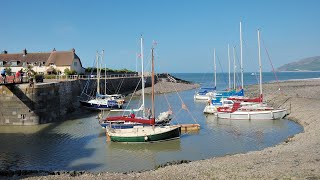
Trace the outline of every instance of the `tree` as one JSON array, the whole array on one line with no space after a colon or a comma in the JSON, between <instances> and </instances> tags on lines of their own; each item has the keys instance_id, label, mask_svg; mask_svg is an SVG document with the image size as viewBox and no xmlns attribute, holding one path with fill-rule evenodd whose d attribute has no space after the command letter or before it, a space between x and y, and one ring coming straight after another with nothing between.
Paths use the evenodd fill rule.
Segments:
<instances>
[{"instance_id":1,"label":"tree","mask_svg":"<svg viewBox=\"0 0 320 180\"><path fill-rule=\"evenodd\" d=\"M74 70L70 70L69 68L67 68L64 70L64 74L67 75L75 75L78 73Z\"/></svg>"},{"instance_id":2,"label":"tree","mask_svg":"<svg viewBox=\"0 0 320 180\"><path fill-rule=\"evenodd\" d=\"M11 75L12 70L11 69L10 67L6 67L5 70L7 75Z\"/></svg>"}]
</instances>

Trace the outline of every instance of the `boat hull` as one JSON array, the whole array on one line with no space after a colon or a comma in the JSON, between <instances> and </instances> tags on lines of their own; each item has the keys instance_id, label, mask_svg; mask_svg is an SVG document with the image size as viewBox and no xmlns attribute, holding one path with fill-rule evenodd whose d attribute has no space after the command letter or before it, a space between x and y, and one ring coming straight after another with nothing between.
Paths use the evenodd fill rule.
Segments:
<instances>
[{"instance_id":1,"label":"boat hull","mask_svg":"<svg viewBox=\"0 0 320 180\"><path fill-rule=\"evenodd\" d=\"M212 97L213 96L205 95L194 95L194 99L197 100L210 100Z\"/></svg>"},{"instance_id":2,"label":"boat hull","mask_svg":"<svg viewBox=\"0 0 320 180\"><path fill-rule=\"evenodd\" d=\"M181 127L176 127L168 126L160 127L144 126L138 127L136 126L130 129L108 129L107 132L107 136L111 138L109 139L114 142L127 142L132 143L147 142L168 141L166 140L176 139L180 137L181 131Z\"/></svg>"},{"instance_id":3,"label":"boat hull","mask_svg":"<svg viewBox=\"0 0 320 180\"><path fill-rule=\"evenodd\" d=\"M224 112L219 112L215 113L218 118L223 119L232 119L247 120L266 119L274 120L276 119L280 119L284 118L287 114L287 113L286 109L277 109L277 110L259 111L236 111L232 113Z\"/></svg>"},{"instance_id":4,"label":"boat hull","mask_svg":"<svg viewBox=\"0 0 320 180\"><path fill-rule=\"evenodd\" d=\"M87 101L80 101L80 104L85 107L96 110L103 110L118 109L122 109L122 105L120 105L116 103L99 104L95 103L91 103Z\"/></svg>"},{"instance_id":5,"label":"boat hull","mask_svg":"<svg viewBox=\"0 0 320 180\"><path fill-rule=\"evenodd\" d=\"M205 107L203 111L203 113L208 114L215 114L217 111L217 106L212 105L209 105L205 106Z\"/></svg>"},{"instance_id":6,"label":"boat hull","mask_svg":"<svg viewBox=\"0 0 320 180\"><path fill-rule=\"evenodd\" d=\"M124 129L133 128L135 126L140 125L142 124L135 123L129 124L125 124L111 123L112 124L106 123L100 123L100 125L104 128L109 127L107 126L111 126L111 128L116 129Z\"/></svg>"}]
</instances>

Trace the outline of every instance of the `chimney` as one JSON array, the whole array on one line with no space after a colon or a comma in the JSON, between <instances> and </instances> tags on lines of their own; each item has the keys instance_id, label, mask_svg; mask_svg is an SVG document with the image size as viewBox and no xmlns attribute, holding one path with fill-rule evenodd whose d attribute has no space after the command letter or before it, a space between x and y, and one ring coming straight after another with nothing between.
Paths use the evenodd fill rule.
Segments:
<instances>
[{"instance_id":1,"label":"chimney","mask_svg":"<svg viewBox=\"0 0 320 180\"><path fill-rule=\"evenodd\" d=\"M5 50L3 50L1 54L6 54L9 53Z\"/></svg>"},{"instance_id":2,"label":"chimney","mask_svg":"<svg viewBox=\"0 0 320 180\"><path fill-rule=\"evenodd\" d=\"M27 52L26 47L23 51L23 55L27 55Z\"/></svg>"},{"instance_id":3,"label":"chimney","mask_svg":"<svg viewBox=\"0 0 320 180\"><path fill-rule=\"evenodd\" d=\"M73 48L72 47L72 52L75 53L75 49Z\"/></svg>"},{"instance_id":4,"label":"chimney","mask_svg":"<svg viewBox=\"0 0 320 180\"><path fill-rule=\"evenodd\" d=\"M52 51L52 52L56 52L56 51L55 47Z\"/></svg>"}]
</instances>

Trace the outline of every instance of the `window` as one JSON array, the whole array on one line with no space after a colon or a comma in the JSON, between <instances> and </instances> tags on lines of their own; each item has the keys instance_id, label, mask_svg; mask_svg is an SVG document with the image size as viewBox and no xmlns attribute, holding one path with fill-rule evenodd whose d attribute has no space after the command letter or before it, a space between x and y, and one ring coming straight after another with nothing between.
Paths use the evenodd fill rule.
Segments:
<instances>
[{"instance_id":1,"label":"window","mask_svg":"<svg viewBox=\"0 0 320 180\"><path fill-rule=\"evenodd\" d=\"M17 62L16 61L12 61L11 64L11 66L17 66Z\"/></svg>"},{"instance_id":2,"label":"window","mask_svg":"<svg viewBox=\"0 0 320 180\"><path fill-rule=\"evenodd\" d=\"M73 65L76 66L77 66L77 62L74 62Z\"/></svg>"},{"instance_id":3,"label":"window","mask_svg":"<svg viewBox=\"0 0 320 180\"><path fill-rule=\"evenodd\" d=\"M28 64L25 62L23 62L22 65L24 67Z\"/></svg>"},{"instance_id":4,"label":"window","mask_svg":"<svg viewBox=\"0 0 320 180\"><path fill-rule=\"evenodd\" d=\"M3 61L0 61L0 66L3 66Z\"/></svg>"}]
</instances>

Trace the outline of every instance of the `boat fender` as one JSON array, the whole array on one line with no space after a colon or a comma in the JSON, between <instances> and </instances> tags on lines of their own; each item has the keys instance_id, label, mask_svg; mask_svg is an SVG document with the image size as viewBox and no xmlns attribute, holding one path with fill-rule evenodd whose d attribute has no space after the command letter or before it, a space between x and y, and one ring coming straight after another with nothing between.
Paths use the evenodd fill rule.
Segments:
<instances>
[{"instance_id":1,"label":"boat fender","mask_svg":"<svg viewBox=\"0 0 320 180\"><path fill-rule=\"evenodd\" d=\"M146 135L145 134L144 140L147 141L148 140L148 136Z\"/></svg>"}]
</instances>

